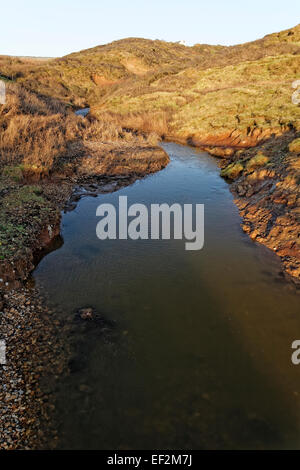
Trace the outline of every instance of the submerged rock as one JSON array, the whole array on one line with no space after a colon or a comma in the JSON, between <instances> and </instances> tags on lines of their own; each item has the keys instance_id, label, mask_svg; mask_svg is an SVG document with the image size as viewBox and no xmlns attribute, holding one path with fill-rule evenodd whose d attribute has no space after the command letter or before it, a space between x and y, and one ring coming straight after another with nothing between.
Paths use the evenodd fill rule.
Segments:
<instances>
[{"instance_id":1,"label":"submerged rock","mask_svg":"<svg viewBox=\"0 0 300 470\"><path fill-rule=\"evenodd\" d=\"M79 309L75 312L75 318L76 322L85 323L85 324L90 323L93 327L95 326L100 327L101 331L110 330L115 326L115 322L111 319L107 319L103 314L97 311L92 307L83 307Z\"/></svg>"},{"instance_id":2,"label":"submerged rock","mask_svg":"<svg viewBox=\"0 0 300 470\"><path fill-rule=\"evenodd\" d=\"M83 308L79 310L78 309L78 313L79 317L83 320L91 320L95 319L95 312L93 308L91 307L87 307L89 308Z\"/></svg>"}]
</instances>

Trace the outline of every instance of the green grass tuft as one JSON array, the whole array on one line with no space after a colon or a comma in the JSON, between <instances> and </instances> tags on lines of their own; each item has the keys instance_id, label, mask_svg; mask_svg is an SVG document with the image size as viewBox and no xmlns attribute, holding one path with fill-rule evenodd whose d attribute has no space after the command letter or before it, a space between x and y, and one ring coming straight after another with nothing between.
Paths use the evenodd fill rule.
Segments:
<instances>
[{"instance_id":1,"label":"green grass tuft","mask_svg":"<svg viewBox=\"0 0 300 470\"><path fill-rule=\"evenodd\" d=\"M221 170L221 176L224 178L232 180L236 179L243 171L244 169L244 167L240 161L238 161L228 165L228 166Z\"/></svg>"},{"instance_id":2,"label":"green grass tuft","mask_svg":"<svg viewBox=\"0 0 300 470\"><path fill-rule=\"evenodd\" d=\"M253 170L264 166L269 162L269 158L260 152L258 154L253 157L247 162L246 167L248 171L252 171Z\"/></svg>"}]
</instances>

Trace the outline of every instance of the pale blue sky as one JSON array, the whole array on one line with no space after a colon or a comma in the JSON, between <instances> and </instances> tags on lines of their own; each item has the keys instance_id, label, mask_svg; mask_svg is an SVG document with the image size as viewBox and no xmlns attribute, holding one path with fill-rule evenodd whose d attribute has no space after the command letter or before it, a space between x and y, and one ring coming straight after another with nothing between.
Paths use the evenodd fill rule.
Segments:
<instances>
[{"instance_id":1,"label":"pale blue sky","mask_svg":"<svg viewBox=\"0 0 300 470\"><path fill-rule=\"evenodd\" d=\"M0 8L1 21L0 32L0 54L47 56L59 56L75 51L127 37L141 37L171 41L186 40L188 44L203 43L229 45L257 39L269 33L286 29L300 23L300 0L251 0L247 2L242 0L108 0L4 0Z\"/></svg>"}]
</instances>

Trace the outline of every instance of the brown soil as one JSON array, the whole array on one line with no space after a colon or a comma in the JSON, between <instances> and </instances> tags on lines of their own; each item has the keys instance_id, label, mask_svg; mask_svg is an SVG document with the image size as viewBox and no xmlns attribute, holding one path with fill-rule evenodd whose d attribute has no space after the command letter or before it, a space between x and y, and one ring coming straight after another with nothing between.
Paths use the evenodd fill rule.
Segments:
<instances>
[{"instance_id":1,"label":"brown soil","mask_svg":"<svg viewBox=\"0 0 300 470\"><path fill-rule=\"evenodd\" d=\"M175 135L167 134L163 137L169 141L173 141L194 146L199 147L211 154L215 156L226 157L232 156L236 150L254 147L274 136L279 136L286 133L289 129L287 126L280 126L282 127L262 129L258 128L246 130L233 129L224 133L206 134L202 135L198 134L192 135L181 135L183 134Z\"/></svg>"}]
</instances>

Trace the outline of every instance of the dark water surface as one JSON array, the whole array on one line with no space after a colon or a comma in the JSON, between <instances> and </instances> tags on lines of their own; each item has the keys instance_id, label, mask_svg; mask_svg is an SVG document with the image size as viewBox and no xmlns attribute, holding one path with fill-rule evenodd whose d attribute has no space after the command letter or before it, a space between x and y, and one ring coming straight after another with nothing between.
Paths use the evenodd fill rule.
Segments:
<instances>
[{"instance_id":1,"label":"dark water surface","mask_svg":"<svg viewBox=\"0 0 300 470\"><path fill-rule=\"evenodd\" d=\"M36 283L46 289L52 304L60 307L62 320L73 318L75 309L92 305L107 321L107 326L90 324L86 328L75 322L71 332L74 356L70 364L72 373L57 385L57 408L60 422L58 447L72 449L143 449L262 448L300 448L300 368L291 364L291 342L300 337L299 295L278 275L280 268L277 257L263 247L253 243L241 230L239 214L227 185L219 176L216 159L195 149L169 143L164 145L172 160L167 168L117 192L81 200L75 210L64 215L62 229L64 246L44 257L34 273ZM205 243L202 251L184 251L184 241L99 241L96 236L96 207L103 202L118 204L119 195L128 195L128 203L205 203Z\"/></svg>"}]
</instances>

